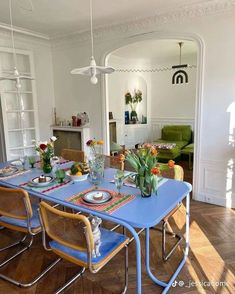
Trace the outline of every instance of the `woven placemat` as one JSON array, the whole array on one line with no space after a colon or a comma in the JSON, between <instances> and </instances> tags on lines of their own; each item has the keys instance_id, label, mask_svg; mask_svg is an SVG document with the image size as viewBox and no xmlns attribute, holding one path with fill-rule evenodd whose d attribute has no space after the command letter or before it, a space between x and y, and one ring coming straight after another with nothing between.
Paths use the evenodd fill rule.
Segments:
<instances>
[{"instance_id":1,"label":"woven placemat","mask_svg":"<svg viewBox=\"0 0 235 294\"><path fill-rule=\"evenodd\" d=\"M69 185L73 183L70 179L66 179L62 182L64 183L59 183L56 181L52 182L49 186L40 187L36 187L32 185L29 184L29 182L25 182L19 185L23 188L28 189L42 193L47 194L63 187Z\"/></svg>"},{"instance_id":2,"label":"woven placemat","mask_svg":"<svg viewBox=\"0 0 235 294\"><path fill-rule=\"evenodd\" d=\"M24 174L30 172L30 170L19 170L19 171L13 174L8 176L0 177L0 180L5 180L13 178Z\"/></svg>"},{"instance_id":3,"label":"woven placemat","mask_svg":"<svg viewBox=\"0 0 235 294\"><path fill-rule=\"evenodd\" d=\"M99 189L99 190L107 192L111 194L112 198L111 200L106 203L98 205L92 204L87 204L83 201L82 196L91 191L96 190L93 188L91 189L87 189L66 199L66 201L71 202L74 204L88 208L90 208L97 211L102 211L111 214L118 209L124 205L135 199L135 195L125 194L121 193L121 196L119 195L114 191L106 189Z\"/></svg>"}]
</instances>

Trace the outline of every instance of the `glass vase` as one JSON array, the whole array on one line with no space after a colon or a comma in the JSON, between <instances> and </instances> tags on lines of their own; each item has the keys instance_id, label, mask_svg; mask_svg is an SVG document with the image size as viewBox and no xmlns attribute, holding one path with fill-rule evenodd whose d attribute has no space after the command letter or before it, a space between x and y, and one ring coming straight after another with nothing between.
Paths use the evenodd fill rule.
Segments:
<instances>
[{"instance_id":1,"label":"glass vase","mask_svg":"<svg viewBox=\"0 0 235 294\"><path fill-rule=\"evenodd\" d=\"M90 167L89 177L92 184L97 188L103 180L104 176L104 157L101 155L97 156L95 156L95 157L89 160L89 169Z\"/></svg>"},{"instance_id":2,"label":"glass vase","mask_svg":"<svg viewBox=\"0 0 235 294\"><path fill-rule=\"evenodd\" d=\"M42 169L44 173L50 173L52 170L52 166L50 160L50 158L42 158Z\"/></svg>"},{"instance_id":3,"label":"glass vase","mask_svg":"<svg viewBox=\"0 0 235 294\"><path fill-rule=\"evenodd\" d=\"M152 196L153 193L157 194L158 182L157 176L151 175L153 176L144 177L146 176L141 176L137 175L136 178L136 186L139 187L141 194L142 197L144 198Z\"/></svg>"}]
</instances>

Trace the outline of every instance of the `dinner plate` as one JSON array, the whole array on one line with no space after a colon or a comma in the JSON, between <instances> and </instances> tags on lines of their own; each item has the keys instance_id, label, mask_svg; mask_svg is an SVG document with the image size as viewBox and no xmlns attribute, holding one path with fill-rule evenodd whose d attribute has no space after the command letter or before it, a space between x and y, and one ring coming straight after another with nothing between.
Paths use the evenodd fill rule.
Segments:
<instances>
[{"instance_id":1,"label":"dinner plate","mask_svg":"<svg viewBox=\"0 0 235 294\"><path fill-rule=\"evenodd\" d=\"M45 182L39 182L39 177L36 177L31 180L28 184L32 186L39 187L44 187L50 185L54 180L54 178L50 176L45 176L46 180Z\"/></svg>"},{"instance_id":2,"label":"dinner plate","mask_svg":"<svg viewBox=\"0 0 235 294\"><path fill-rule=\"evenodd\" d=\"M96 190L88 192L82 196L83 201L90 204L102 204L107 202L111 200L112 198L111 194L109 192L101 190ZM103 197L98 199L96 197Z\"/></svg>"},{"instance_id":3,"label":"dinner plate","mask_svg":"<svg viewBox=\"0 0 235 294\"><path fill-rule=\"evenodd\" d=\"M1 169L0 170L0 177L10 176L18 172L18 168L14 166L7 166Z\"/></svg>"}]
</instances>

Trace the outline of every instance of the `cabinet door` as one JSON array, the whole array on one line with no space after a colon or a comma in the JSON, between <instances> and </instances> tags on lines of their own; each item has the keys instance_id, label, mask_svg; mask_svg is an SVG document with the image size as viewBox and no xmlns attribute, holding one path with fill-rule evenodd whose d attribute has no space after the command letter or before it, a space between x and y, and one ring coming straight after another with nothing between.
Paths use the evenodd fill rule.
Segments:
<instances>
[{"instance_id":1,"label":"cabinet door","mask_svg":"<svg viewBox=\"0 0 235 294\"><path fill-rule=\"evenodd\" d=\"M38 139L37 112L35 90L33 86L33 81L29 80L21 80L21 88L17 91L14 80L2 80L0 85L3 123L4 129L7 160L15 159L27 155L32 155L34 152L34 148L32 144L33 139ZM11 52L8 52L6 48L0 48L0 67L1 73L5 75L12 74L13 64L13 56ZM20 73L22 74L31 76L31 70L32 56L24 51L21 53L17 53L17 66Z\"/></svg>"}]
</instances>

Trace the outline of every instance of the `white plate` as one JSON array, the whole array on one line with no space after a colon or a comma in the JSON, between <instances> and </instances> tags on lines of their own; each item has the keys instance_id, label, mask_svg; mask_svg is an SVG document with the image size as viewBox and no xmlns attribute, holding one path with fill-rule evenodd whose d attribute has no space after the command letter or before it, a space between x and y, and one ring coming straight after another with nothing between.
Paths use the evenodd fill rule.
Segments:
<instances>
[{"instance_id":1,"label":"white plate","mask_svg":"<svg viewBox=\"0 0 235 294\"><path fill-rule=\"evenodd\" d=\"M10 176L18 172L18 168L14 166L7 166L1 169L0 170L0 177Z\"/></svg>"},{"instance_id":2,"label":"white plate","mask_svg":"<svg viewBox=\"0 0 235 294\"><path fill-rule=\"evenodd\" d=\"M82 198L85 202L92 204L102 204L107 202L111 200L112 198L111 194L109 192L100 190L93 190L95 191L91 191L83 195ZM96 199L97 194L98 195L102 195L102 199Z\"/></svg>"},{"instance_id":3,"label":"white plate","mask_svg":"<svg viewBox=\"0 0 235 294\"><path fill-rule=\"evenodd\" d=\"M54 178L50 176L45 176L46 180L46 182L39 182L39 177L36 177L31 180L28 184L32 186L38 187L42 187L50 185L54 180Z\"/></svg>"}]
</instances>

